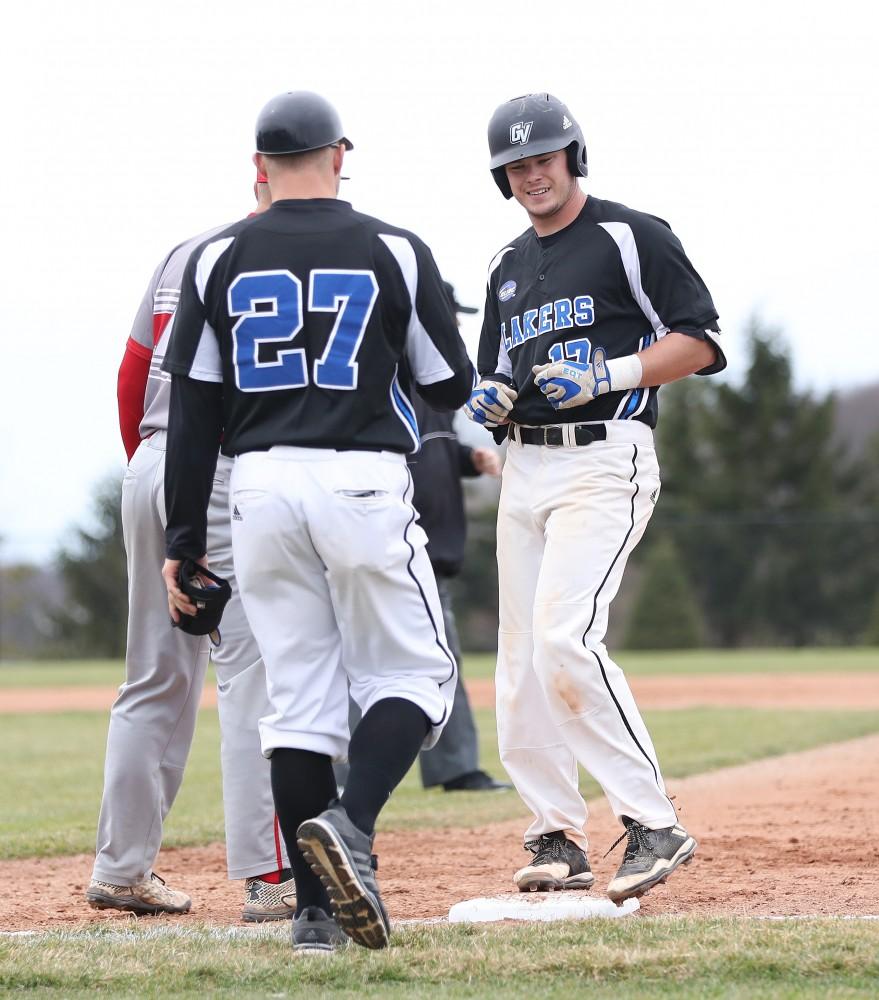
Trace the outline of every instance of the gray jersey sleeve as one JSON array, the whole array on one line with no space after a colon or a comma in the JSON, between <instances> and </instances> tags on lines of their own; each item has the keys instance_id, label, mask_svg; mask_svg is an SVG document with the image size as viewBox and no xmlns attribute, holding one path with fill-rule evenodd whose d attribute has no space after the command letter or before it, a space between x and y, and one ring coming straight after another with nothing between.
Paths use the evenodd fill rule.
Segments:
<instances>
[{"instance_id":1,"label":"gray jersey sleeve","mask_svg":"<svg viewBox=\"0 0 879 1000\"><path fill-rule=\"evenodd\" d=\"M140 426L141 439L157 431L167 429L170 397L170 377L162 369L171 330L171 322L179 303L184 272L191 253L208 238L229 227L225 224L189 239L175 248L157 268L135 320L136 335L132 331L132 338L153 351L144 399L144 416Z\"/></svg>"}]
</instances>

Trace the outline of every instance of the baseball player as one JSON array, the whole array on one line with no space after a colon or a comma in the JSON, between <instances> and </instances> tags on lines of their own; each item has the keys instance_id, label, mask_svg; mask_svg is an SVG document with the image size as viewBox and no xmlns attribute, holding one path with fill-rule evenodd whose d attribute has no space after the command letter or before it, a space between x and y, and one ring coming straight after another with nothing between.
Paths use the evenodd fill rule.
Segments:
<instances>
[{"instance_id":1,"label":"baseball player","mask_svg":"<svg viewBox=\"0 0 879 1000\"><path fill-rule=\"evenodd\" d=\"M414 509L406 453L418 447L418 431L408 394L414 387L437 407L457 408L467 400L474 376L430 252L415 235L353 210L337 197L344 154L352 148L334 108L318 94L301 91L279 95L265 106L256 122L257 165L267 174L274 202L267 213L229 228L202 244L190 258L164 369L173 374L165 488L168 508L166 580L172 617L195 610L177 586L181 560L205 555L205 511L220 433L223 455L234 456L231 503L234 562L243 603L266 663L271 709L261 721L262 752L271 759L272 789L297 888L293 941L296 951L332 950L349 938L368 948L385 947L390 929L376 881L372 848L376 816L423 746L436 742L449 715L456 683L456 665L446 642L437 588ZM332 760L348 753L351 773L338 803ZM348 686L363 715L348 746Z\"/></svg>"},{"instance_id":2,"label":"baseball player","mask_svg":"<svg viewBox=\"0 0 879 1000\"><path fill-rule=\"evenodd\" d=\"M606 892L615 902L643 894L692 857L697 843L677 822L675 809L667 797L654 748L623 674L603 645L611 600L616 595L628 556L642 536L661 488L653 440L659 386L693 373L710 374L725 368L713 299L666 222L583 192L578 179L588 173L583 133L566 105L545 92L509 100L496 109L488 126L491 174L505 198L514 198L525 208L532 226L500 250L490 265L478 364L482 377L464 411L509 441L498 514L499 644L496 687L499 742L502 761L534 817L524 845L534 856L513 878L521 891L589 887L594 880L586 855L586 806L578 790L578 761L598 780L628 835L624 859Z\"/></svg>"},{"instance_id":3,"label":"baseball player","mask_svg":"<svg viewBox=\"0 0 879 1000\"><path fill-rule=\"evenodd\" d=\"M171 320L179 299L183 270L192 250L224 226L188 240L171 251L156 270L136 316L119 373L118 394L121 433L129 462L123 483L122 511L129 580L129 617L125 681L111 712L95 866L85 897L92 907L128 910L137 913L183 913L191 907L190 897L165 885L151 870L162 841L162 825L179 789L192 740L210 646L208 638L190 635L169 626L166 594L159 575L163 561L165 512L163 482L170 379L161 369ZM217 675L228 872L230 879L245 879L244 921L291 918L294 908L284 901L294 891L274 812L268 766L260 754L258 719L268 711L264 666L236 594L226 608L219 645L211 652ZM220 457L214 476L210 507L208 548L214 568L235 586L232 564L228 488L231 460ZM267 185L260 175L255 186L259 212L271 204Z\"/></svg>"}]
</instances>

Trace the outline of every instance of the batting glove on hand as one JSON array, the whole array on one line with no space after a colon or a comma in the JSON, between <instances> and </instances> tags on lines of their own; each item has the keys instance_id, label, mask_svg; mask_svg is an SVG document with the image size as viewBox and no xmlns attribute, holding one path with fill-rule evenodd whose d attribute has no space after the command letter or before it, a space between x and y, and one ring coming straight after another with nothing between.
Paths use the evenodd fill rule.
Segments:
<instances>
[{"instance_id":1,"label":"batting glove on hand","mask_svg":"<svg viewBox=\"0 0 879 1000\"><path fill-rule=\"evenodd\" d=\"M476 385L463 409L469 419L488 428L493 428L505 423L518 395L516 390L500 382L484 379Z\"/></svg>"},{"instance_id":2,"label":"batting glove on hand","mask_svg":"<svg viewBox=\"0 0 879 1000\"><path fill-rule=\"evenodd\" d=\"M569 361L556 361L533 367L534 381L554 409L558 410L583 405L599 395L612 391L611 377L607 369L605 351L597 347L593 352L591 364Z\"/></svg>"}]
</instances>

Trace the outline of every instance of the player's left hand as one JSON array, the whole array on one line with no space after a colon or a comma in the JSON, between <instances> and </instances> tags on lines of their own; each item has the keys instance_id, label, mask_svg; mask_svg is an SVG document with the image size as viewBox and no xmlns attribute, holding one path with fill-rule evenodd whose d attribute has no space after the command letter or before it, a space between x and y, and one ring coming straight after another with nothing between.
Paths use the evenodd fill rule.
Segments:
<instances>
[{"instance_id":1,"label":"player's left hand","mask_svg":"<svg viewBox=\"0 0 879 1000\"><path fill-rule=\"evenodd\" d=\"M546 364L533 366L534 382L555 410L565 409L586 404L599 395L612 391L611 379L607 369L605 351L597 347L593 352L591 364L569 361L552 361Z\"/></svg>"}]
</instances>

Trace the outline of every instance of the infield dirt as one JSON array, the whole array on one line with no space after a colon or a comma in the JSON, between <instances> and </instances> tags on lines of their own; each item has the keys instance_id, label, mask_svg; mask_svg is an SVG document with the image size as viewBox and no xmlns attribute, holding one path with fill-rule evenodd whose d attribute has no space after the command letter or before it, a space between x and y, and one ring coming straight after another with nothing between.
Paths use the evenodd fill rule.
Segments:
<instances>
[{"instance_id":1,"label":"infield dirt","mask_svg":"<svg viewBox=\"0 0 879 1000\"><path fill-rule=\"evenodd\" d=\"M761 916L790 915L879 915L879 734L864 738L678 780L669 784L683 823L701 843L694 862L642 899L644 915L677 914ZM511 872L523 863L522 822L514 821L473 829L421 829L417 833L383 832L377 838L380 883L392 919L443 917L458 900L509 891ZM82 899L93 859L89 854L70 857L0 862L0 930L37 930L97 922L136 920L131 915L91 910ZM192 849L168 849L161 853L157 870L170 884L193 895L192 913L183 917L139 918L154 923L194 920L228 926L240 920L243 883L226 881L223 845ZM620 862L622 844L607 859L601 856L621 831L603 799L590 804L590 860L598 879L592 893L601 893Z\"/></svg>"}]
</instances>

